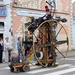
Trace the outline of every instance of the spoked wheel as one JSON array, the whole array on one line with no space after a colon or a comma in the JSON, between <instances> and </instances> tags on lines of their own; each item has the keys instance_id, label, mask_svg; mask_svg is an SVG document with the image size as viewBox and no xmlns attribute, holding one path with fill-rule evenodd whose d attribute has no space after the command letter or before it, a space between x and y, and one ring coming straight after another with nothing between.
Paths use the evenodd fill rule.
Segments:
<instances>
[{"instance_id":1,"label":"spoked wheel","mask_svg":"<svg viewBox=\"0 0 75 75\"><path fill-rule=\"evenodd\" d=\"M30 67L28 65L24 65L23 67L23 71L26 72L30 70Z\"/></svg>"},{"instance_id":2,"label":"spoked wheel","mask_svg":"<svg viewBox=\"0 0 75 75\"><path fill-rule=\"evenodd\" d=\"M33 41L33 47L34 53L38 62L44 67L55 65L56 65L57 62L58 64L58 65L62 63L66 57L68 52L69 45L68 36L66 31L63 25L57 21L53 20L49 20L45 21L38 26L38 27L33 34L35 35L35 32L38 31L39 33L37 39L38 37L38 41L36 45Z\"/></svg>"}]
</instances>

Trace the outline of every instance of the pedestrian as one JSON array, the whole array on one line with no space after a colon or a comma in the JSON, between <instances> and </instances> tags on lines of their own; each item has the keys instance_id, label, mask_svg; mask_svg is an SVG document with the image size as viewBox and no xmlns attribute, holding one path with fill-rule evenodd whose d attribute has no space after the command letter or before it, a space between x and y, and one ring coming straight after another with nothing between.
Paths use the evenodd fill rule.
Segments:
<instances>
[{"instance_id":1,"label":"pedestrian","mask_svg":"<svg viewBox=\"0 0 75 75\"><path fill-rule=\"evenodd\" d=\"M10 62L10 51L12 50L11 43L9 41L9 37L5 37L5 42L4 46L5 46L4 54L5 58L5 62Z\"/></svg>"},{"instance_id":2,"label":"pedestrian","mask_svg":"<svg viewBox=\"0 0 75 75\"><path fill-rule=\"evenodd\" d=\"M0 39L0 63L2 63L3 52L4 48L3 42L1 36Z\"/></svg>"},{"instance_id":3,"label":"pedestrian","mask_svg":"<svg viewBox=\"0 0 75 75\"><path fill-rule=\"evenodd\" d=\"M17 40L17 47L18 53L19 61L20 63L20 55L22 47L21 46L21 37L18 37Z\"/></svg>"}]
</instances>

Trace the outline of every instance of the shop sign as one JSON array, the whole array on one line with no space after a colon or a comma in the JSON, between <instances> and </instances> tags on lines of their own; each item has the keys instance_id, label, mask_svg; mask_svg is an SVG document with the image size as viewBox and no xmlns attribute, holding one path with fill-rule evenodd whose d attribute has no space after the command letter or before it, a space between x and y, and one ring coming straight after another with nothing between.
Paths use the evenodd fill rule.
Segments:
<instances>
[{"instance_id":1,"label":"shop sign","mask_svg":"<svg viewBox=\"0 0 75 75\"><path fill-rule=\"evenodd\" d=\"M19 9L19 7L16 11L17 15L26 16L33 16L40 17L46 14L45 13L44 11L33 10L25 9Z\"/></svg>"}]
</instances>

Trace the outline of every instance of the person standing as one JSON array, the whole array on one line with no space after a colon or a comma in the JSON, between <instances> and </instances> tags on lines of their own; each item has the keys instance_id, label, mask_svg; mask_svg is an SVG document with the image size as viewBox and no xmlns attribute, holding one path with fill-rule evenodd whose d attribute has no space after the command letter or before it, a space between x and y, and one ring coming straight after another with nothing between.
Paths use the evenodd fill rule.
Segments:
<instances>
[{"instance_id":1,"label":"person standing","mask_svg":"<svg viewBox=\"0 0 75 75\"><path fill-rule=\"evenodd\" d=\"M2 59L3 53L4 48L2 38L0 36L0 63L2 63Z\"/></svg>"},{"instance_id":2,"label":"person standing","mask_svg":"<svg viewBox=\"0 0 75 75\"><path fill-rule=\"evenodd\" d=\"M25 41L22 43L24 43L25 55L26 56L28 54L30 47L29 43L30 44L31 43L29 39L29 35L27 30L25 33Z\"/></svg>"},{"instance_id":3,"label":"person standing","mask_svg":"<svg viewBox=\"0 0 75 75\"><path fill-rule=\"evenodd\" d=\"M27 30L25 33L25 43L24 43L25 55L26 57L28 50L28 46L27 42L29 41L29 36Z\"/></svg>"},{"instance_id":4,"label":"person standing","mask_svg":"<svg viewBox=\"0 0 75 75\"><path fill-rule=\"evenodd\" d=\"M19 63L20 62L20 58L21 48L21 40L20 42L21 38L22 37L18 37L17 40L17 47L19 59Z\"/></svg>"},{"instance_id":5,"label":"person standing","mask_svg":"<svg viewBox=\"0 0 75 75\"><path fill-rule=\"evenodd\" d=\"M6 37L5 40L5 48L4 52L5 56L5 62L10 62L10 50L12 49L9 41L9 37Z\"/></svg>"}]
</instances>

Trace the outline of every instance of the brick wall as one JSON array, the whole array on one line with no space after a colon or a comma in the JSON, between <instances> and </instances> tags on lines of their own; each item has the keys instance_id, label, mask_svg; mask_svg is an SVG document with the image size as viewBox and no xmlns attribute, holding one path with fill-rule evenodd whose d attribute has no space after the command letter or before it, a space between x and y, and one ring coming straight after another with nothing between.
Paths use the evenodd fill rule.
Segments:
<instances>
[{"instance_id":1,"label":"brick wall","mask_svg":"<svg viewBox=\"0 0 75 75\"><path fill-rule=\"evenodd\" d=\"M56 16L61 16L62 18L67 18L67 23L63 24L67 30L67 32L69 37L69 41L70 41L70 48L69 49L72 49L72 47L71 47L71 5L70 5L71 1L70 0L57 0L56 4L57 4L56 7L57 7L56 12L55 14ZM35 11L38 9L40 10L44 10L44 6L46 5L45 0L18 0L17 4L18 3L17 6L23 7L23 8L26 8L26 9L28 8L28 9L36 9ZM22 24L25 22L30 18L26 16L20 16L16 14L16 10L17 8L12 8L12 18L13 18L13 22L12 23L13 23L13 31L14 31L14 35L19 33L22 34ZM18 8L19 8L19 7Z\"/></svg>"}]
</instances>

